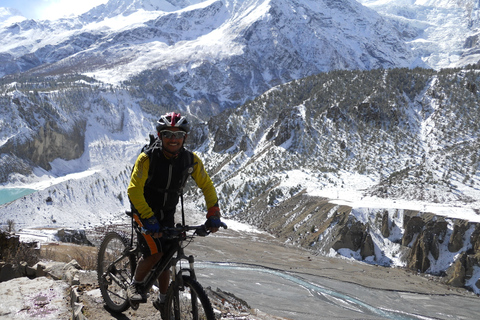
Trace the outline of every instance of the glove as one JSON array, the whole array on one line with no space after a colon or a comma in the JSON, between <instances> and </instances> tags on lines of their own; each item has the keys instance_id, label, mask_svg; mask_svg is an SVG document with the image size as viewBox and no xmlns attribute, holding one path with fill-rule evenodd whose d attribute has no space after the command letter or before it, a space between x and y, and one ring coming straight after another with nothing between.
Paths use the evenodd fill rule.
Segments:
<instances>
[{"instance_id":1,"label":"glove","mask_svg":"<svg viewBox=\"0 0 480 320\"><path fill-rule=\"evenodd\" d=\"M215 205L208 209L207 218L207 222L206 220L205 225L208 229L212 228L217 229L222 225L222 223L220 219L220 211L219 206Z\"/></svg>"},{"instance_id":2,"label":"glove","mask_svg":"<svg viewBox=\"0 0 480 320\"><path fill-rule=\"evenodd\" d=\"M211 228L215 228L217 229L221 227L222 225L222 223L219 217L215 216L210 216L205 223L205 225L207 228L207 229Z\"/></svg>"},{"instance_id":3,"label":"glove","mask_svg":"<svg viewBox=\"0 0 480 320\"><path fill-rule=\"evenodd\" d=\"M161 232L160 231L160 226L158 221L155 216L153 216L147 219L141 219L143 226L143 228L147 230L148 232L153 234Z\"/></svg>"}]
</instances>

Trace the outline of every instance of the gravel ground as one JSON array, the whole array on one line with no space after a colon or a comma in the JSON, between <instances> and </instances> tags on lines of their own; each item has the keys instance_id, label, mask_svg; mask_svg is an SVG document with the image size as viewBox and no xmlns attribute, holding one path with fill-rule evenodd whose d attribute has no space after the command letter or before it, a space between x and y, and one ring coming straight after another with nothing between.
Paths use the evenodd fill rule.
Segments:
<instances>
[{"instance_id":1,"label":"gravel ground","mask_svg":"<svg viewBox=\"0 0 480 320\"><path fill-rule=\"evenodd\" d=\"M383 308L393 308L402 312L424 315L426 319L449 319L452 315L458 319L480 319L480 298L465 289L446 286L436 277L419 275L403 269L378 267L355 261L314 255L309 251L284 245L268 235L260 233L247 233L228 230L223 230L214 235L203 238L198 238L186 248L186 254L193 254L196 258L199 281L209 291L214 305L222 311L222 319L309 319L315 311L303 306L301 311L291 309L279 298L256 289L248 290L248 283L257 284L264 276L258 276L260 280L239 272L211 270L204 266L207 262L237 264L267 268L301 276L314 282L320 281L328 286L352 293L354 299L364 299L373 305L379 296L386 300L378 299L378 304L387 304L395 293L395 299L409 305L401 306L379 306ZM78 289L81 294L80 300L84 306L83 313L89 320L100 319L160 319L160 315L150 302L142 305L136 310L129 309L122 314L112 314L105 310L97 287L96 274L85 273ZM341 302L331 303L322 307L326 318L357 319L361 308L351 306L339 308ZM366 313L362 319L380 319L384 317ZM328 294L318 294L323 299L331 299ZM298 298L306 304L309 298ZM245 284L247 289L241 288L238 283ZM262 305L261 301L269 301L267 306ZM462 303L461 310L454 309ZM452 314L444 314L453 309ZM236 279L242 275L247 278ZM322 319L321 315L313 318ZM277 280L273 279L273 287ZM237 284L229 280L236 280Z\"/></svg>"}]
</instances>

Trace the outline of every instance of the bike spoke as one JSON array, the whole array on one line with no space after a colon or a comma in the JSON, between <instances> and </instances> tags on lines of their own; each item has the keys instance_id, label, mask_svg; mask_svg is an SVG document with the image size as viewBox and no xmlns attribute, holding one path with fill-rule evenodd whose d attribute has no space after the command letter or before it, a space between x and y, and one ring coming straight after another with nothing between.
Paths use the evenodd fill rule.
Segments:
<instances>
[{"instance_id":1,"label":"bike spoke","mask_svg":"<svg viewBox=\"0 0 480 320\"><path fill-rule=\"evenodd\" d=\"M127 288L130 282L135 266L135 257L131 255L127 244L127 240L117 233L111 232L106 235L100 246L98 256L98 264L97 268L99 285L102 296L108 308L113 311L120 312L127 310L130 306L127 296Z\"/></svg>"}]
</instances>

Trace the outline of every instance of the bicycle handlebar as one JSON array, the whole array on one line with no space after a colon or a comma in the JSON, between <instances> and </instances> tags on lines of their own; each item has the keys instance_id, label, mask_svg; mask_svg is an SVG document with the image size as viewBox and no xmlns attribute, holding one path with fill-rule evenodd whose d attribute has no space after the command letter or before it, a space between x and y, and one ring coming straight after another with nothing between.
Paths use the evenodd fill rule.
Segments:
<instances>
[{"instance_id":1,"label":"bicycle handlebar","mask_svg":"<svg viewBox=\"0 0 480 320\"><path fill-rule=\"evenodd\" d=\"M176 227L161 227L159 233L162 233L162 237L164 237L168 239L172 239L180 237L184 233L188 231L196 231L193 233L199 236L208 236L211 232L205 225L189 226L187 225L183 226L178 223ZM150 234L152 233L144 228L141 228L141 232L145 234ZM223 221L220 224L222 228L227 229L228 227Z\"/></svg>"}]
</instances>

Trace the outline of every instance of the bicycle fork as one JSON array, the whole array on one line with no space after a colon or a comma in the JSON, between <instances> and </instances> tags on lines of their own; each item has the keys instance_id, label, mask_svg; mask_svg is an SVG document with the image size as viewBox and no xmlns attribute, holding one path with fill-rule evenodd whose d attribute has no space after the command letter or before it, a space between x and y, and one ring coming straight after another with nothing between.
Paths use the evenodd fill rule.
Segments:
<instances>
[{"instance_id":1,"label":"bicycle fork","mask_svg":"<svg viewBox=\"0 0 480 320\"><path fill-rule=\"evenodd\" d=\"M188 272L191 278L196 280L196 277L194 269L194 259L193 255L191 255L187 257L184 253L183 249L179 249L176 261L175 262L172 266L172 282L175 282L177 287L182 291L184 290L183 280L183 276L182 278L184 272ZM184 268L180 267L179 271L177 273L177 262L181 261L182 260L187 260L189 264L189 268Z\"/></svg>"},{"instance_id":2,"label":"bicycle fork","mask_svg":"<svg viewBox=\"0 0 480 320\"><path fill-rule=\"evenodd\" d=\"M181 292L185 291L185 287L183 279L183 273L187 271L192 279L196 279L194 268L194 257L191 255L187 257L184 253L183 249L179 249L176 261L172 266L172 280L174 296L173 303L174 301L174 306L173 306L175 314L180 317L181 310L180 305L180 300ZM189 268L181 268L181 260L187 260L189 264ZM177 273L177 262L180 262L180 268Z\"/></svg>"}]
</instances>

